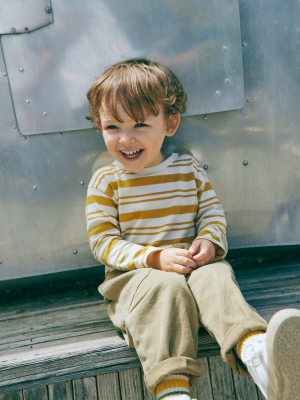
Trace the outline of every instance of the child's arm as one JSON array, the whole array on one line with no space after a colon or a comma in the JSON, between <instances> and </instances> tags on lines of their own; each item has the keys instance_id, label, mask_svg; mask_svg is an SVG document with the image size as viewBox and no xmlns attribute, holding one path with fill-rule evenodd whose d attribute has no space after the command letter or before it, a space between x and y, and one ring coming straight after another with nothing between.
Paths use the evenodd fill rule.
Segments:
<instances>
[{"instance_id":1,"label":"child's arm","mask_svg":"<svg viewBox=\"0 0 300 400\"><path fill-rule=\"evenodd\" d=\"M198 266L204 265L213 261L216 256L220 259L225 257L227 252L226 229L226 222L224 210L216 196L216 194L212 187L204 170L195 161L195 172L198 197L198 211L196 219L197 235L189 250Z\"/></svg>"}]
</instances>

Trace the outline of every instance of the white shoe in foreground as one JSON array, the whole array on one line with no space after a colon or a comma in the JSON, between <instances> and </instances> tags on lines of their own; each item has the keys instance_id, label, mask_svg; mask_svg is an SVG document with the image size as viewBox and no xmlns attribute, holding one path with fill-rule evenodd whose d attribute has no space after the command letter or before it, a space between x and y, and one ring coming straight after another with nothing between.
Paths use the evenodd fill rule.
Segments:
<instances>
[{"instance_id":1,"label":"white shoe in foreground","mask_svg":"<svg viewBox=\"0 0 300 400\"><path fill-rule=\"evenodd\" d=\"M259 387L267 400L300 400L300 311L295 309L286 309L278 312L271 318L268 328L267 333L257 335L248 339L245 343L242 351L241 358L246 365L250 374L255 382Z\"/></svg>"}]
</instances>

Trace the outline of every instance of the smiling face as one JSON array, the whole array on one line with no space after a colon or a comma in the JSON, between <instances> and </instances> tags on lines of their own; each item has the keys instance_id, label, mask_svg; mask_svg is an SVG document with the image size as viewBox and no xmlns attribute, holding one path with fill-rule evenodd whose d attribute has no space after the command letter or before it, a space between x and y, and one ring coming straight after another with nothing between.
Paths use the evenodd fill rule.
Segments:
<instances>
[{"instance_id":1,"label":"smiling face","mask_svg":"<svg viewBox=\"0 0 300 400\"><path fill-rule=\"evenodd\" d=\"M112 157L121 163L129 171L135 173L139 172L143 169L161 163L164 158L161 152L161 149L165 136L171 136L175 133L180 121L180 115L178 114L166 117L162 111L156 116L144 110L144 122L137 122L126 113L122 106L118 102L117 107L117 116L119 121L112 116L106 114L104 110L100 110L100 117L101 123L98 125L101 131L107 148Z\"/></svg>"}]
</instances>

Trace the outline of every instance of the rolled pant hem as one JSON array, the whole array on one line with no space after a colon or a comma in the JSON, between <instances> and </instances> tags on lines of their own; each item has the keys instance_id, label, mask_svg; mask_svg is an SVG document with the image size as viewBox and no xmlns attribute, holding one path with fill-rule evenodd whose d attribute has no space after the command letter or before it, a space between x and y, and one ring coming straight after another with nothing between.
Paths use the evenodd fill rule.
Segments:
<instances>
[{"instance_id":1,"label":"rolled pant hem","mask_svg":"<svg viewBox=\"0 0 300 400\"><path fill-rule=\"evenodd\" d=\"M247 368L233 350L234 346L241 340L244 335L251 331L266 331L268 326L267 322L262 319L252 317L254 318L245 318L241 320L232 326L227 332L221 347L221 355L224 361L228 363L234 371L240 375L249 375Z\"/></svg>"},{"instance_id":2,"label":"rolled pant hem","mask_svg":"<svg viewBox=\"0 0 300 400\"><path fill-rule=\"evenodd\" d=\"M201 375L201 371L200 364L194 359L182 356L177 357L172 357L162 361L155 365L151 370L146 373L144 377L146 385L155 398L155 389L158 384L162 379L168 375L176 373L186 373L190 375L190 384L192 385Z\"/></svg>"}]
</instances>

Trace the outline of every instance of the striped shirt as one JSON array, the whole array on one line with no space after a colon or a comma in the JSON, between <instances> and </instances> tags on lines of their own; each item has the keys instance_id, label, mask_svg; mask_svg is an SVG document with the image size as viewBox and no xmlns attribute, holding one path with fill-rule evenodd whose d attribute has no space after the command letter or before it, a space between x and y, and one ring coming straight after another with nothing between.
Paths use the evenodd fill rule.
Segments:
<instances>
[{"instance_id":1,"label":"striped shirt","mask_svg":"<svg viewBox=\"0 0 300 400\"><path fill-rule=\"evenodd\" d=\"M215 260L224 258L227 252L226 231L226 222L223 208L218 200L205 172L192 156L173 153L160 164L146 168L138 173L133 173L126 170L122 164L117 161L101 168L95 172L89 184L86 205L86 216L89 241L94 257L106 266L106 276L113 268L126 271L138 268L148 268L147 259L148 255L158 250L158 247L174 244L185 243L191 243L197 238L204 238L216 243L219 247Z\"/></svg>"}]
</instances>

